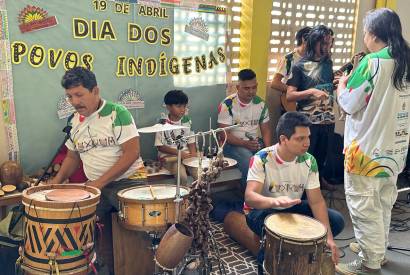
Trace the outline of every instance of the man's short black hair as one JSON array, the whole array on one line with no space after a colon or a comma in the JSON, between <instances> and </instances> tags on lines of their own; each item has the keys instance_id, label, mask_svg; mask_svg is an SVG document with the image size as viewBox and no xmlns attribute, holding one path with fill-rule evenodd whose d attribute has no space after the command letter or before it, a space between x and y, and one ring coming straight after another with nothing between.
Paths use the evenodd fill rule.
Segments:
<instances>
[{"instance_id":1,"label":"man's short black hair","mask_svg":"<svg viewBox=\"0 0 410 275\"><path fill-rule=\"evenodd\" d=\"M301 46L303 42L304 40L305 42L309 33L312 29L311 27L304 27L297 31L296 36L296 40L297 46Z\"/></svg>"},{"instance_id":2,"label":"man's short black hair","mask_svg":"<svg viewBox=\"0 0 410 275\"><path fill-rule=\"evenodd\" d=\"M172 105L185 104L185 106L188 102L188 96L181 90L170 90L169 93L168 91L164 97L164 103L167 105Z\"/></svg>"},{"instance_id":3,"label":"man's short black hair","mask_svg":"<svg viewBox=\"0 0 410 275\"><path fill-rule=\"evenodd\" d=\"M256 78L256 76L255 72L251 69L245 69L241 70L238 74L238 76L239 80L244 81L248 80L252 80Z\"/></svg>"},{"instance_id":4,"label":"man's short black hair","mask_svg":"<svg viewBox=\"0 0 410 275\"><path fill-rule=\"evenodd\" d=\"M96 76L93 72L86 68L78 66L66 71L61 81L61 85L66 89L77 87L81 85L90 91L95 87L97 86Z\"/></svg>"},{"instance_id":5,"label":"man's short black hair","mask_svg":"<svg viewBox=\"0 0 410 275\"><path fill-rule=\"evenodd\" d=\"M291 137L295 132L295 128L299 126L300 127L310 127L311 123L311 122L307 116L301 113L297 112L287 112L281 116L278 122L276 129L276 133L278 141L280 142L280 136L283 135L290 139Z\"/></svg>"}]
</instances>

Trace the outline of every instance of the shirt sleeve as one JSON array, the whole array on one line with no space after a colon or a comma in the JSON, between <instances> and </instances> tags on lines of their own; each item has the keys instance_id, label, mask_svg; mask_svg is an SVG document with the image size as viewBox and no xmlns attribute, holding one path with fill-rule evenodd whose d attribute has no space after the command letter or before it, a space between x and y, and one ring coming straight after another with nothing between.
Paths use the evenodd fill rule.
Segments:
<instances>
[{"instance_id":1,"label":"shirt sleeve","mask_svg":"<svg viewBox=\"0 0 410 275\"><path fill-rule=\"evenodd\" d=\"M263 102L263 107L260 118L259 123L260 124L262 124L269 121L270 120L269 115L268 109L266 104L264 103Z\"/></svg>"},{"instance_id":2,"label":"shirt sleeve","mask_svg":"<svg viewBox=\"0 0 410 275\"><path fill-rule=\"evenodd\" d=\"M266 182L265 181L265 171L263 163L261 159L258 155L259 154L255 154L250 160L249 164L249 168L247 177L247 181L256 181L262 183Z\"/></svg>"},{"instance_id":3,"label":"shirt sleeve","mask_svg":"<svg viewBox=\"0 0 410 275\"><path fill-rule=\"evenodd\" d=\"M226 101L225 99L218 107L218 123L228 125L233 125L233 118L230 114L230 111L226 103Z\"/></svg>"},{"instance_id":4,"label":"shirt sleeve","mask_svg":"<svg viewBox=\"0 0 410 275\"><path fill-rule=\"evenodd\" d=\"M308 181L306 185L305 189L313 189L320 188L319 176L317 163L314 157L312 156L310 156L310 166L308 178Z\"/></svg>"},{"instance_id":5,"label":"shirt sleeve","mask_svg":"<svg viewBox=\"0 0 410 275\"><path fill-rule=\"evenodd\" d=\"M302 81L302 73L300 68L295 64L291 69L291 72L288 79L285 85L297 87L298 91Z\"/></svg>"},{"instance_id":6,"label":"shirt sleeve","mask_svg":"<svg viewBox=\"0 0 410 275\"><path fill-rule=\"evenodd\" d=\"M121 106L117 108L116 109L116 114L114 122L113 130L116 138L117 138L118 144L122 144L131 139L132 138L139 136L134 120L131 114L125 107Z\"/></svg>"},{"instance_id":7,"label":"shirt sleeve","mask_svg":"<svg viewBox=\"0 0 410 275\"><path fill-rule=\"evenodd\" d=\"M354 114L362 109L367 106L373 91L374 86L373 81L374 76L372 76L372 63L371 59L365 57L360 63L358 67L354 71L352 75L349 79L347 85L345 89L341 91L338 97L338 102L342 109L349 114Z\"/></svg>"},{"instance_id":8,"label":"shirt sleeve","mask_svg":"<svg viewBox=\"0 0 410 275\"><path fill-rule=\"evenodd\" d=\"M163 146L164 144L163 142L164 138L163 133L165 132L157 132L155 135L155 139L154 146Z\"/></svg>"},{"instance_id":9,"label":"shirt sleeve","mask_svg":"<svg viewBox=\"0 0 410 275\"><path fill-rule=\"evenodd\" d=\"M65 145L68 149L72 151L76 151L75 146L72 140L71 139L70 137L66 142ZM71 131L70 134L71 136Z\"/></svg>"},{"instance_id":10,"label":"shirt sleeve","mask_svg":"<svg viewBox=\"0 0 410 275\"><path fill-rule=\"evenodd\" d=\"M286 77L286 57L284 56L282 56L279 61L279 62L276 73L277 73L283 76L284 77Z\"/></svg>"}]
</instances>

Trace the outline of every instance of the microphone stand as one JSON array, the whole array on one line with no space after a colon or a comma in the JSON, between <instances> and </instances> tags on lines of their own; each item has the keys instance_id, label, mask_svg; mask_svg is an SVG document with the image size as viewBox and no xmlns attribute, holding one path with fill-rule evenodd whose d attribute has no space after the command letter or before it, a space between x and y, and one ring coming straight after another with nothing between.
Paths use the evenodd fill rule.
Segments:
<instances>
[{"instance_id":1,"label":"microphone stand","mask_svg":"<svg viewBox=\"0 0 410 275\"><path fill-rule=\"evenodd\" d=\"M36 182L35 181L34 186L37 186L44 178L47 173L48 169L53 165L54 158L55 159L59 153L61 149L65 144L68 139L69 139L72 126L67 125L67 126L64 127L62 131L67 134L66 135L63 141L59 147L58 148L56 152L51 159L51 160L48 165L45 169L40 178L38 178Z\"/></svg>"}]
</instances>

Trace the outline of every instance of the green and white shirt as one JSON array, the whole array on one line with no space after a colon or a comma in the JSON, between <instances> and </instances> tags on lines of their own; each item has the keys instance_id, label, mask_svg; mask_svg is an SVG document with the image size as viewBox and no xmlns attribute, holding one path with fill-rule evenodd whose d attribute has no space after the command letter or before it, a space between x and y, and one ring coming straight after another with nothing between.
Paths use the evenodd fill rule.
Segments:
<instances>
[{"instance_id":1,"label":"green and white shirt","mask_svg":"<svg viewBox=\"0 0 410 275\"><path fill-rule=\"evenodd\" d=\"M89 116L85 117L76 112L71 122L72 126L69 139L66 143L67 149L78 152L83 163L85 174L89 180L95 180L99 178L116 163L123 153L120 145L133 138L139 136L135 123L130 113L124 106L103 100L102 106L95 112ZM123 175L115 180L126 178L136 178L136 174L141 172L144 168L142 160L140 156Z\"/></svg>"},{"instance_id":2,"label":"green and white shirt","mask_svg":"<svg viewBox=\"0 0 410 275\"><path fill-rule=\"evenodd\" d=\"M404 167L408 150L410 125L409 121L410 99L410 86L400 92L393 85L392 76L394 71L395 63L387 47L378 52L372 53L364 57L349 79L346 89L341 92L338 98L341 108L348 113L346 121L344 140L345 164L345 170L350 173L370 177L387 177L396 175L402 171Z\"/></svg>"},{"instance_id":3,"label":"green and white shirt","mask_svg":"<svg viewBox=\"0 0 410 275\"><path fill-rule=\"evenodd\" d=\"M176 137L181 136L187 136L195 134L191 129L192 122L190 117L188 115L184 115L179 121L173 121L168 118L166 119L166 123L188 127L185 129L179 129L161 132L157 132L155 138L155 146L161 146L165 145L175 149L177 148L177 144L168 143L167 141L171 142L176 140ZM187 144L195 143L195 138L191 137L183 146L183 150L188 150ZM159 151L158 156L160 159L171 155Z\"/></svg>"},{"instance_id":4,"label":"green and white shirt","mask_svg":"<svg viewBox=\"0 0 410 275\"><path fill-rule=\"evenodd\" d=\"M233 128L230 132L235 136L242 139L246 140L250 139L244 134L248 132L247 136L254 138L260 137L259 129L259 125L269 121L269 115L267 107L264 102L259 96L255 96L251 102L247 104L240 102L238 95L235 93L225 98L223 102L219 104L218 111L218 123L227 125L231 125L238 124L240 127Z\"/></svg>"},{"instance_id":5,"label":"green and white shirt","mask_svg":"<svg viewBox=\"0 0 410 275\"><path fill-rule=\"evenodd\" d=\"M298 157L294 161L288 162L281 159L277 153L277 144L272 146L262 149L253 156L250 161L247 180L260 182L264 186L261 193L263 196L276 198L282 196L287 196L292 199L301 199L304 189L314 189L320 187L317 164L315 158L308 153L306 153ZM284 208L276 208L280 210Z\"/></svg>"}]
</instances>

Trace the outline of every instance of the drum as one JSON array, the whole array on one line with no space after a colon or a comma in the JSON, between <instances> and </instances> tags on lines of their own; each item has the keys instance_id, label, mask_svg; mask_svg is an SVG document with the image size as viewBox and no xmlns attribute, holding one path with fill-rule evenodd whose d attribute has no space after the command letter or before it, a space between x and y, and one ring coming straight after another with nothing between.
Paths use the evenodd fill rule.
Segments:
<instances>
[{"instance_id":1,"label":"drum","mask_svg":"<svg viewBox=\"0 0 410 275\"><path fill-rule=\"evenodd\" d=\"M122 190L117 194L119 202L119 207L120 211L119 215L124 227L130 229L146 231L165 231L169 224L176 222L176 204L175 200L176 190L176 185L151 185L149 186L141 186L133 187ZM180 193L182 200L179 207L179 215L178 220L180 220L184 214L188 206L188 202L187 197L189 192L186 187L180 187Z\"/></svg>"},{"instance_id":2,"label":"drum","mask_svg":"<svg viewBox=\"0 0 410 275\"><path fill-rule=\"evenodd\" d=\"M62 274L87 274L91 261L95 258L94 247L95 212L100 196L100 192L97 188L81 185L62 184L60 185L46 185L29 188L23 191L22 198L22 202L25 208L24 239L24 246L22 250L22 268L30 274L47 274L55 272Z\"/></svg>"},{"instance_id":3,"label":"drum","mask_svg":"<svg viewBox=\"0 0 410 275\"><path fill-rule=\"evenodd\" d=\"M280 213L268 216L265 220L265 251L264 268L269 275L281 275L285 274L300 275L316 275L321 274L321 263L326 243L327 228L315 219L305 216L297 214Z\"/></svg>"}]
</instances>

